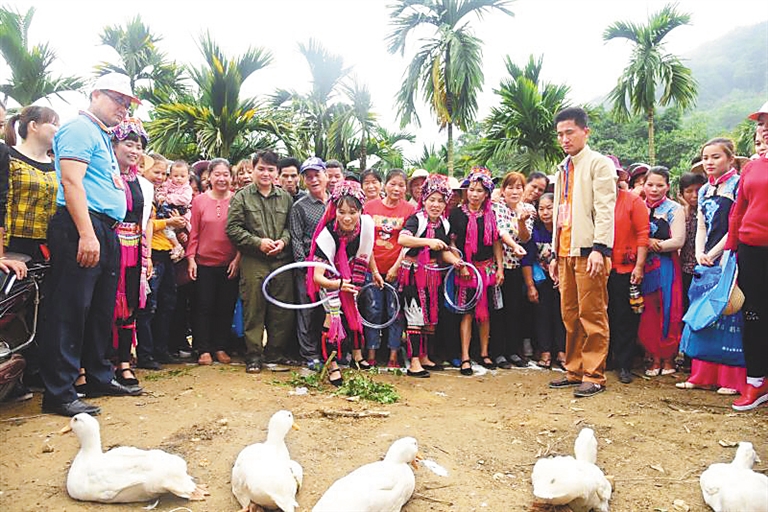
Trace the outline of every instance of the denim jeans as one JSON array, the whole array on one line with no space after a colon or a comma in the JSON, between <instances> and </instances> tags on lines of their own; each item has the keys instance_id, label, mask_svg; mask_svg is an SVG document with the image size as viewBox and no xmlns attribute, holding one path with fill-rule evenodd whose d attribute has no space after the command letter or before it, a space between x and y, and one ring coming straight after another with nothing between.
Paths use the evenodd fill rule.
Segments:
<instances>
[{"instance_id":1,"label":"denim jeans","mask_svg":"<svg viewBox=\"0 0 768 512\"><path fill-rule=\"evenodd\" d=\"M171 321L173 320L176 303L176 290L174 266L170 258L170 251L153 251L152 256L154 273L149 282L151 292L147 299L146 307L138 312L137 319L137 354L139 359L161 355L168 352L168 341Z\"/></svg>"},{"instance_id":2,"label":"denim jeans","mask_svg":"<svg viewBox=\"0 0 768 512\"><path fill-rule=\"evenodd\" d=\"M359 303L361 315L369 322L379 324L387 322L395 312L395 303L391 296L391 292L388 288L380 289L375 286L370 286L365 292ZM377 349L381 346L382 336L386 337L388 347L393 350L400 349L403 330L402 310L398 315L398 319L391 325L384 329L364 328L364 335L367 349ZM372 282L371 273L366 274L365 284ZM397 289L397 283L390 283Z\"/></svg>"}]
</instances>

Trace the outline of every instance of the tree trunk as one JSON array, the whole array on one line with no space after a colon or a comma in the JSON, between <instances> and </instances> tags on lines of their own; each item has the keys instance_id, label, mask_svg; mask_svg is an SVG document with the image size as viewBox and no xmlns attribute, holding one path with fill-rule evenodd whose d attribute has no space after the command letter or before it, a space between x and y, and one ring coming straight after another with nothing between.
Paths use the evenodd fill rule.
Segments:
<instances>
[{"instance_id":1,"label":"tree trunk","mask_svg":"<svg viewBox=\"0 0 768 512\"><path fill-rule=\"evenodd\" d=\"M361 173L367 170L367 135L364 130L361 137L360 158L360 171Z\"/></svg>"},{"instance_id":2,"label":"tree trunk","mask_svg":"<svg viewBox=\"0 0 768 512\"><path fill-rule=\"evenodd\" d=\"M656 165L655 145L654 136L655 138L654 121L654 113L653 108L647 112L648 126L648 142L649 164L652 166Z\"/></svg>"},{"instance_id":3,"label":"tree trunk","mask_svg":"<svg viewBox=\"0 0 768 512\"><path fill-rule=\"evenodd\" d=\"M448 176L454 176L454 155L453 132L453 123L449 122L447 126L447 156Z\"/></svg>"}]
</instances>

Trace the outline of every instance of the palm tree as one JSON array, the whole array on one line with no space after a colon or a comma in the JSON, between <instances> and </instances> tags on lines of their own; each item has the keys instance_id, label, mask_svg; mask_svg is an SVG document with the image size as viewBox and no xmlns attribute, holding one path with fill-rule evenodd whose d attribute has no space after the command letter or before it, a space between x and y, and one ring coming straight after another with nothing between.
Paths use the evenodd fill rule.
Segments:
<instances>
[{"instance_id":1,"label":"palm tree","mask_svg":"<svg viewBox=\"0 0 768 512\"><path fill-rule=\"evenodd\" d=\"M250 48L242 55L236 58L226 58L208 33L201 37L200 48L207 65L189 70L197 89L197 95L185 95L180 101L158 105L153 113L153 119L147 127L152 140L152 147L159 152L174 155L196 149L196 154L207 158L216 157L231 158L253 150L250 144L257 140L276 142L279 138L289 149L293 149L290 126L282 116L269 112L265 106L252 99L240 99L240 92L243 82L255 72L269 64L272 59L270 52L260 48Z\"/></svg>"},{"instance_id":2,"label":"palm tree","mask_svg":"<svg viewBox=\"0 0 768 512\"><path fill-rule=\"evenodd\" d=\"M123 26L117 25L105 27L100 35L101 42L115 50L118 58L116 62L104 61L94 66L98 75L114 72L122 73L129 76L132 89L139 98L150 101L154 105L170 102L174 98L187 91L183 78L182 68L175 63L168 61L167 56L159 50L157 43L162 39L152 33L150 28L142 22L141 17L138 15Z\"/></svg>"},{"instance_id":3,"label":"palm tree","mask_svg":"<svg viewBox=\"0 0 768 512\"><path fill-rule=\"evenodd\" d=\"M569 90L567 86L540 82L540 74L543 62L543 56L536 59L531 55L524 69L513 63L510 58L506 56L506 67L510 77L501 82L500 88L493 91L502 98L500 105L492 108L491 113L484 123L484 137L475 145L473 153L476 159L481 162L502 161L513 168L527 174L535 170L545 170L555 165L560 160L562 153L552 128L555 114L566 105L566 96Z\"/></svg>"},{"instance_id":4,"label":"palm tree","mask_svg":"<svg viewBox=\"0 0 768 512\"><path fill-rule=\"evenodd\" d=\"M606 28L602 37L606 41L617 38L627 39L633 43L633 52L629 62L609 96L613 106L612 113L620 120L628 119L630 113L645 115L648 126L648 154L650 163L655 165L654 120L657 99L660 106L674 104L684 109L691 107L695 102L697 94L697 84L689 68L685 67L677 56L665 52L663 38L676 27L689 24L691 15L677 12L675 5L666 5L662 10L650 16L646 25L639 25L629 21L619 21ZM661 86L662 90L659 97L656 86Z\"/></svg>"},{"instance_id":5,"label":"palm tree","mask_svg":"<svg viewBox=\"0 0 768 512\"><path fill-rule=\"evenodd\" d=\"M415 97L420 94L429 105L441 129L447 129L448 169L453 174L453 125L463 130L473 120L477 109L477 93L483 84L481 40L471 34L466 17L474 13L479 19L489 10L496 9L508 15L513 13L505 7L511 2L505 0L398 0L392 5L390 14L394 28L387 38L390 53L399 52L404 55L408 35L419 27L429 27L433 32L431 37L420 39L420 47L404 74L403 84L397 96L398 113L403 127L413 118L418 125L419 121L415 106Z\"/></svg>"},{"instance_id":6,"label":"palm tree","mask_svg":"<svg viewBox=\"0 0 768 512\"><path fill-rule=\"evenodd\" d=\"M366 159L369 139L372 131L377 125L377 116L373 111L373 105L370 92L367 86L361 83L355 78L351 84L343 84L342 89L352 105L346 105L334 119L328 133L328 143L331 148L340 147L353 138L359 141L357 145L358 152L349 152L343 160L349 161L359 157L361 170L366 169ZM341 156L336 154L337 159Z\"/></svg>"},{"instance_id":7,"label":"palm tree","mask_svg":"<svg viewBox=\"0 0 768 512\"><path fill-rule=\"evenodd\" d=\"M298 138L301 142L301 155L314 155L324 159L338 156L329 149L328 135L336 117L346 111L346 107L331 101L340 94L339 88L342 80L349 72L349 68L344 67L343 58L330 52L315 39L311 38L307 43L299 43L299 50L306 60L312 76L312 90L305 94L292 90L279 89L272 95L271 103L274 108L292 111Z\"/></svg>"},{"instance_id":8,"label":"palm tree","mask_svg":"<svg viewBox=\"0 0 768 512\"><path fill-rule=\"evenodd\" d=\"M36 100L48 95L81 88L84 84L82 79L73 76L53 77L48 69L56 58L55 53L46 42L30 47L28 33L35 11L34 7L30 7L24 14L3 6L0 10L0 52L11 70L11 79L0 85L0 90L6 98L10 97L23 106L32 104Z\"/></svg>"}]
</instances>

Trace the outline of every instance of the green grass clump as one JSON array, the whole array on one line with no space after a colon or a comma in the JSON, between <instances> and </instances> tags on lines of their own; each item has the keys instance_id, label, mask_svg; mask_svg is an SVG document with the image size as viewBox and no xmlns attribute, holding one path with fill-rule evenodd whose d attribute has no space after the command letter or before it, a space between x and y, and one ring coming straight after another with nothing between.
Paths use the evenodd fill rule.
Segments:
<instances>
[{"instance_id":1,"label":"green grass clump","mask_svg":"<svg viewBox=\"0 0 768 512\"><path fill-rule=\"evenodd\" d=\"M400 398L395 387L393 385L376 381L364 372L349 370L344 373L344 381L342 385L335 394L340 395L354 397L358 397L365 400L386 404L391 404L397 402Z\"/></svg>"}]
</instances>

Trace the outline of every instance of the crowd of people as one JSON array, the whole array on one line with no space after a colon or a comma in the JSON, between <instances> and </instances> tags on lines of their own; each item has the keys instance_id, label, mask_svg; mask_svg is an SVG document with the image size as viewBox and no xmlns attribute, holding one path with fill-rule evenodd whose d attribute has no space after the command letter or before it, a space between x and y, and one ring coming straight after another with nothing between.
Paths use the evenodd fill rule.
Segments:
<instances>
[{"instance_id":1,"label":"crowd of people","mask_svg":"<svg viewBox=\"0 0 768 512\"><path fill-rule=\"evenodd\" d=\"M765 157L768 103L749 117L757 122L755 159L737 157L732 141L718 137L703 144L699 161L679 179L679 190L671 191L669 170L636 162L624 169L619 159L590 150L588 115L580 108L565 108L554 118L557 138L566 155L554 174L509 172L496 180L487 168L473 167L463 181L417 169L409 175L403 170L348 172L340 162L312 157L303 162L264 148L233 166L222 157L190 164L147 151L152 144L140 120L127 116L134 98L127 76L111 72L96 80L88 109L59 128L58 115L47 107L27 106L5 123L5 144L0 144L0 211L4 250L0 270L24 278L27 266L10 253L22 253L51 264L43 286L42 325L35 348L28 352L27 384L38 375L44 387L43 410L61 415L100 412L83 397L142 394L134 367L151 370L186 361L229 364L237 352L244 360L246 373L260 373L265 365L303 365L318 371L325 363L330 384L342 385L341 366L405 368L407 377L426 378L450 364L469 377L480 367L503 370L531 365L565 371L549 387L574 387L575 397L590 397L606 389L606 367L615 369L619 381L629 385L637 368L649 377L674 374L687 364L679 357L680 346L694 347L689 379L676 383L680 389L704 388L738 396L732 407L744 411L768 401L768 161ZM693 328L687 317L709 293L701 283L706 268L722 268L737 254L739 291L743 293L742 307L719 310L704 328ZM725 331L731 340L724 349L717 336ZM706 354L697 348L713 341L717 347Z\"/></svg>"}]
</instances>

